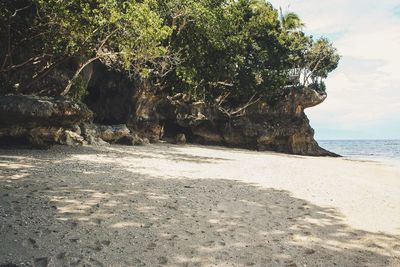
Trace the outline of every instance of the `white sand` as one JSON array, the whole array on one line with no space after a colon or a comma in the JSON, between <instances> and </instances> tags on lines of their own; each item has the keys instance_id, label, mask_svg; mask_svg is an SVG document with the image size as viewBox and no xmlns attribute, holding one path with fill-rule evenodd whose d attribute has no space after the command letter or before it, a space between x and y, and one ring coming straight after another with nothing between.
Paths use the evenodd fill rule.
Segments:
<instances>
[{"instance_id":1,"label":"white sand","mask_svg":"<svg viewBox=\"0 0 400 267\"><path fill-rule=\"evenodd\" d=\"M92 147L80 148L55 147L49 151L11 150L0 150L0 265L8 263L44 266L112 266L283 266L400 266L400 166L374 162L364 162L345 159L303 157L214 147L157 145L141 147L116 146L97 148Z\"/></svg>"}]
</instances>

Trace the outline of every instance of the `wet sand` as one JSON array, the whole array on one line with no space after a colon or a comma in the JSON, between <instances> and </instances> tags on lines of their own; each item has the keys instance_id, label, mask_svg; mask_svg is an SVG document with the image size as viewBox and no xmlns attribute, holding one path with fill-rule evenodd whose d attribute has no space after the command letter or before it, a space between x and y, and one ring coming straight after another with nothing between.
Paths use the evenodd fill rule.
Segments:
<instances>
[{"instance_id":1,"label":"wet sand","mask_svg":"<svg viewBox=\"0 0 400 267\"><path fill-rule=\"evenodd\" d=\"M0 265L16 266L291 266L400 266L400 166L376 162L366 162L343 159L303 157L215 147L161 145L138 147L115 146L70 148L57 146L48 151L32 150L0 150Z\"/></svg>"}]
</instances>

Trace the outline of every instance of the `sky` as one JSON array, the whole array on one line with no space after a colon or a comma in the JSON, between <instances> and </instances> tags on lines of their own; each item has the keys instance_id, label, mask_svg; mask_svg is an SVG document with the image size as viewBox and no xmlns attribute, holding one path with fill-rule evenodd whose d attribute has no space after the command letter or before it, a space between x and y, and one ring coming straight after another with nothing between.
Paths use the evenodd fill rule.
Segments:
<instances>
[{"instance_id":1,"label":"sky","mask_svg":"<svg viewBox=\"0 0 400 267\"><path fill-rule=\"evenodd\" d=\"M304 31L316 37L325 36L334 44L342 58L338 68L329 77L326 81L328 97L322 105L305 110L315 131L318 140L329 139L400 139L400 0L268 0L277 8L282 7L283 11L291 11L297 13L306 25Z\"/></svg>"}]
</instances>

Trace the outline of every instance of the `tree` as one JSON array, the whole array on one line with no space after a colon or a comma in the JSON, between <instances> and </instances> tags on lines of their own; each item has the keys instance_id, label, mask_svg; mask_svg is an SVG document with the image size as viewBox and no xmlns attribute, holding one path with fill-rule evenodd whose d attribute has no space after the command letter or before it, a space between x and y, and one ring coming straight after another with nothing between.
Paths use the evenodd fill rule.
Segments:
<instances>
[{"instance_id":1,"label":"tree","mask_svg":"<svg viewBox=\"0 0 400 267\"><path fill-rule=\"evenodd\" d=\"M307 52L304 59L303 72L303 86L309 85L311 84L318 85L322 84L323 79L327 78L328 74L337 68L340 58L340 57L337 53L337 49L325 38L321 38L314 42Z\"/></svg>"},{"instance_id":2,"label":"tree","mask_svg":"<svg viewBox=\"0 0 400 267\"><path fill-rule=\"evenodd\" d=\"M46 56L31 49L33 50L28 52L28 49L20 49L23 47L34 43L38 35L34 23L34 8L33 3L29 0L16 0L14 1L0 1L0 81L1 91L10 86L11 86L10 75L11 74L16 72L23 68L30 67L37 63Z\"/></svg>"},{"instance_id":3,"label":"tree","mask_svg":"<svg viewBox=\"0 0 400 267\"><path fill-rule=\"evenodd\" d=\"M87 0L69 1L47 0L31 0L26 3L34 7L34 11L29 14L36 14L26 24L32 24L26 34L31 43L36 45L32 50L26 62L35 63L35 70L32 77L34 81L44 77L61 63L73 59L79 62L77 68L60 95L68 94L74 82L86 66L96 60L102 61L113 68L130 73L135 73L145 77L157 68L163 56L167 55L167 48L162 45L162 41L168 38L172 31L168 26L163 25L163 21L155 11L156 7L156 2L152 0L137 1L121 0ZM3 72L16 69L12 65Z\"/></svg>"},{"instance_id":4,"label":"tree","mask_svg":"<svg viewBox=\"0 0 400 267\"><path fill-rule=\"evenodd\" d=\"M197 1L195 12L179 17L180 22L184 22L185 27L178 26L177 34L172 35L171 45L172 49L181 55L181 63L169 77L168 83L172 85L172 91L189 92L193 97L204 100L215 99L229 91L231 97L249 99L255 94L265 94L281 88L285 84L287 76L287 50L280 38L280 28L277 11L269 4L263 1L250 1L246 0L232 1Z\"/></svg>"},{"instance_id":5,"label":"tree","mask_svg":"<svg viewBox=\"0 0 400 267\"><path fill-rule=\"evenodd\" d=\"M298 87L319 83L338 65L339 57L331 44L325 40L314 40L302 31L303 24L297 14L290 12L284 14L263 0L64 0L17 0L0 2L0 80L20 84L24 87L39 87L39 81L47 81L55 75L57 93L67 95L79 80L83 69L96 59L110 67L133 77L140 77L153 83L154 87L167 93L189 93L193 99L214 102L221 98L233 103L250 103L261 97L267 98L286 87Z\"/></svg>"},{"instance_id":6,"label":"tree","mask_svg":"<svg viewBox=\"0 0 400 267\"><path fill-rule=\"evenodd\" d=\"M305 25L301 20L297 13L292 12L288 12L284 14L283 15L282 8L280 8L280 18L282 26L282 28L286 31L298 31L305 27Z\"/></svg>"},{"instance_id":7,"label":"tree","mask_svg":"<svg viewBox=\"0 0 400 267\"><path fill-rule=\"evenodd\" d=\"M88 64L96 60L101 60L118 69L140 74L145 77L156 67L158 59L166 54L167 50L161 45L162 41L168 37L171 32L169 27L163 25L163 21L154 10L155 2L150 0L139 2L133 1L103 0L69 1L47 0L39 0L39 10L51 26L51 34L45 40L46 48L50 50L58 50L71 57L78 57L81 61L77 70L61 94L67 95L74 81Z\"/></svg>"}]
</instances>

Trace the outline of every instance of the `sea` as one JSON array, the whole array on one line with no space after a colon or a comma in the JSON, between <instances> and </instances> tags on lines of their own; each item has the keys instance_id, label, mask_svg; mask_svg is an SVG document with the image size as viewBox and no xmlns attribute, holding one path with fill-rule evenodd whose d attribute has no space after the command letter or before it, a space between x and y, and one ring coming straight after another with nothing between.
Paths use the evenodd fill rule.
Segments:
<instances>
[{"instance_id":1,"label":"sea","mask_svg":"<svg viewBox=\"0 0 400 267\"><path fill-rule=\"evenodd\" d=\"M396 163L400 163L400 140L318 140L319 145L324 148L339 155L355 159L378 161L382 161Z\"/></svg>"}]
</instances>

